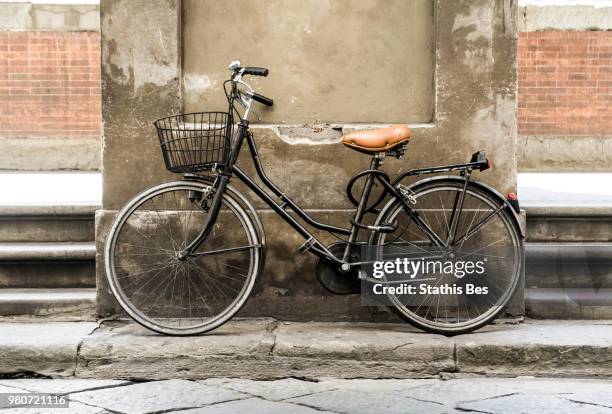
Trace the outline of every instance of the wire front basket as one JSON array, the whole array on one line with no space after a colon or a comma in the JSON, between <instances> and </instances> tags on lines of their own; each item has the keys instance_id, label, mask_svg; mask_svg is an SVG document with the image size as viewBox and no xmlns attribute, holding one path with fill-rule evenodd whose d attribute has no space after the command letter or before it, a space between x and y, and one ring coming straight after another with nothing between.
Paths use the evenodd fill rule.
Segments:
<instances>
[{"instance_id":1,"label":"wire front basket","mask_svg":"<svg viewBox=\"0 0 612 414\"><path fill-rule=\"evenodd\" d=\"M198 172L212 169L216 165L221 165L225 163L231 146L232 126L231 118L227 112L198 112L196 113L181 114L159 119L154 124L157 131L166 168L171 171L177 173Z\"/></svg>"}]
</instances>

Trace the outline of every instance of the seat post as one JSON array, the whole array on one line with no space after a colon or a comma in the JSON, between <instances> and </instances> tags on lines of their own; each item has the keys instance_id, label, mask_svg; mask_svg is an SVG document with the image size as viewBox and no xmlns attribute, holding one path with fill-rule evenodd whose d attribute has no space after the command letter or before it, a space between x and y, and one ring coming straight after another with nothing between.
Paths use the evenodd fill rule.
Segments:
<instances>
[{"instance_id":1,"label":"seat post","mask_svg":"<svg viewBox=\"0 0 612 414\"><path fill-rule=\"evenodd\" d=\"M367 206L367 202L373 185L374 177L372 174L367 174L366 180L354 218L354 222L361 223L363 217ZM345 249L342 261L347 262L350 256L352 244L357 240L359 229L360 228L353 224L351 230L351 234ZM370 166L370 170L378 170L385 156L385 152L376 152L372 158Z\"/></svg>"},{"instance_id":2,"label":"seat post","mask_svg":"<svg viewBox=\"0 0 612 414\"><path fill-rule=\"evenodd\" d=\"M374 154L371 161L370 169L374 170L378 170L379 167L382 163L383 158L384 160L384 152L380 152Z\"/></svg>"}]
</instances>

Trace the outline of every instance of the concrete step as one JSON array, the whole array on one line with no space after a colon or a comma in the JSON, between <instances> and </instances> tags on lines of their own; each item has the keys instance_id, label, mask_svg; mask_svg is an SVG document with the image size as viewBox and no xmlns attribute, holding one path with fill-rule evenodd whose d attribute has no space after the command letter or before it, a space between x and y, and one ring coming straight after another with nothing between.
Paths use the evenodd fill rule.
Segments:
<instances>
[{"instance_id":1,"label":"concrete step","mask_svg":"<svg viewBox=\"0 0 612 414\"><path fill-rule=\"evenodd\" d=\"M612 319L612 289L603 289L596 291L592 289L581 289L577 288L567 289L543 288L535 289L527 288L525 292L525 306L528 317L543 319L580 319L601 320Z\"/></svg>"},{"instance_id":2,"label":"concrete step","mask_svg":"<svg viewBox=\"0 0 612 414\"><path fill-rule=\"evenodd\" d=\"M559 318L576 319L612 319L612 243L577 243L526 243L525 298L526 313L531 317L555 319Z\"/></svg>"},{"instance_id":3,"label":"concrete step","mask_svg":"<svg viewBox=\"0 0 612 414\"><path fill-rule=\"evenodd\" d=\"M312 379L326 377L351 378L416 378L460 375L475 376L499 376L612 377L612 332L609 321L527 321L519 324L499 324L488 326L474 333L449 337L424 333L407 324L363 323L286 322L268 319L235 319L209 334L177 339L155 334L133 323L106 321L97 328L95 323L0 323L0 376L18 375L25 372L51 376L106 379L201 379L219 377L266 379L293 377Z\"/></svg>"},{"instance_id":4,"label":"concrete step","mask_svg":"<svg viewBox=\"0 0 612 414\"><path fill-rule=\"evenodd\" d=\"M95 288L83 289L56 289L0 289L0 316L7 317L47 317L56 320L95 320L95 306L96 292Z\"/></svg>"},{"instance_id":5,"label":"concrete step","mask_svg":"<svg viewBox=\"0 0 612 414\"><path fill-rule=\"evenodd\" d=\"M525 286L531 288L590 288L597 290L604 288L612 288L612 243L595 243L591 242L579 243L526 243L526 281Z\"/></svg>"},{"instance_id":6,"label":"concrete step","mask_svg":"<svg viewBox=\"0 0 612 414\"><path fill-rule=\"evenodd\" d=\"M0 243L0 288L76 288L95 287L95 243Z\"/></svg>"},{"instance_id":7,"label":"concrete step","mask_svg":"<svg viewBox=\"0 0 612 414\"><path fill-rule=\"evenodd\" d=\"M0 288L70 288L95 287L95 261L76 261L74 262L39 262L17 263L0 263Z\"/></svg>"},{"instance_id":8,"label":"concrete step","mask_svg":"<svg viewBox=\"0 0 612 414\"><path fill-rule=\"evenodd\" d=\"M535 242L612 242L612 206L583 207L543 206L534 207L526 206L526 237L528 241Z\"/></svg>"},{"instance_id":9,"label":"concrete step","mask_svg":"<svg viewBox=\"0 0 612 414\"><path fill-rule=\"evenodd\" d=\"M95 227L94 223L95 212L100 207L96 205L45 205L41 206L31 205L16 206L18 205L4 206L0 205L0 242L92 242L95 238Z\"/></svg>"},{"instance_id":10,"label":"concrete step","mask_svg":"<svg viewBox=\"0 0 612 414\"><path fill-rule=\"evenodd\" d=\"M91 260L95 260L95 243L91 242L89 243L85 242L77 243L63 242L65 243L0 243L0 262L23 261L68 261Z\"/></svg>"}]
</instances>

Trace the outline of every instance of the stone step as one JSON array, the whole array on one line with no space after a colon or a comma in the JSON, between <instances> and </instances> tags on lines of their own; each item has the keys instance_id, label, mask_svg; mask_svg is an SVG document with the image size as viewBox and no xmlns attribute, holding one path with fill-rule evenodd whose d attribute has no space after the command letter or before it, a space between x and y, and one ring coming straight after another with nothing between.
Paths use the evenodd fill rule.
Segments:
<instances>
[{"instance_id":1,"label":"stone step","mask_svg":"<svg viewBox=\"0 0 612 414\"><path fill-rule=\"evenodd\" d=\"M578 319L607 320L612 319L612 289L603 289L596 291L592 289L581 289L577 288L565 289L545 288L535 289L527 288L525 292L525 308L529 317L541 319Z\"/></svg>"},{"instance_id":2,"label":"stone step","mask_svg":"<svg viewBox=\"0 0 612 414\"><path fill-rule=\"evenodd\" d=\"M95 287L95 261L79 261L77 262L38 262L16 263L0 263L0 288L68 288Z\"/></svg>"},{"instance_id":3,"label":"stone step","mask_svg":"<svg viewBox=\"0 0 612 414\"><path fill-rule=\"evenodd\" d=\"M80 242L76 243L65 242L63 243L0 243L0 262L23 261L58 261L95 260L95 243Z\"/></svg>"},{"instance_id":4,"label":"stone step","mask_svg":"<svg viewBox=\"0 0 612 414\"><path fill-rule=\"evenodd\" d=\"M134 323L119 321L107 321L97 325L89 322L75 323L0 323L0 376L18 375L26 372L55 377L138 380L179 378L193 380L218 377L265 379L292 377L314 379L327 377L350 378L416 378L461 375L505 376L612 377L612 332L609 321L542 321L528 320L519 324L493 324L473 333L448 337L425 333L407 324L344 322L288 322L266 319L243 319L237 318L208 334L183 338L173 338L152 333Z\"/></svg>"},{"instance_id":5,"label":"stone step","mask_svg":"<svg viewBox=\"0 0 612 414\"><path fill-rule=\"evenodd\" d=\"M81 243L0 243L0 288L78 288L95 287L95 243Z\"/></svg>"},{"instance_id":6,"label":"stone step","mask_svg":"<svg viewBox=\"0 0 612 414\"><path fill-rule=\"evenodd\" d=\"M526 253L526 281L525 286L529 288L592 288L596 290L603 288L612 288L612 243L598 243L588 242L586 243L526 243L525 249Z\"/></svg>"},{"instance_id":7,"label":"stone step","mask_svg":"<svg viewBox=\"0 0 612 414\"><path fill-rule=\"evenodd\" d=\"M12 206L0 206L0 242L91 242L95 239L94 225L95 211L100 207L96 205L44 205L40 206L30 205Z\"/></svg>"},{"instance_id":8,"label":"stone step","mask_svg":"<svg viewBox=\"0 0 612 414\"><path fill-rule=\"evenodd\" d=\"M528 241L535 242L612 242L612 206L582 207L543 206L532 207L525 207L527 224L526 229L526 237Z\"/></svg>"},{"instance_id":9,"label":"stone step","mask_svg":"<svg viewBox=\"0 0 612 414\"><path fill-rule=\"evenodd\" d=\"M612 317L612 243L572 243L526 243L525 282L525 303L527 314L531 317L556 319L560 318L575 319L608 319Z\"/></svg>"},{"instance_id":10,"label":"stone step","mask_svg":"<svg viewBox=\"0 0 612 414\"><path fill-rule=\"evenodd\" d=\"M95 320L95 308L96 292L95 288L83 289L34 289L0 289L0 316L7 317L46 317L56 320Z\"/></svg>"}]
</instances>

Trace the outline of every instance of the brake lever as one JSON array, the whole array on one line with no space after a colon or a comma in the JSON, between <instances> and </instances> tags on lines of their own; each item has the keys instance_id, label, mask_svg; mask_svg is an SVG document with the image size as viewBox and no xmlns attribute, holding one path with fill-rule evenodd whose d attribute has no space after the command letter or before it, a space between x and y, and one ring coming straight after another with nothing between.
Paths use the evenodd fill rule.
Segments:
<instances>
[{"instance_id":1,"label":"brake lever","mask_svg":"<svg viewBox=\"0 0 612 414\"><path fill-rule=\"evenodd\" d=\"M235 101L238 103L244 108L246 109L246 105L245 104L242 100L240 96L239 96L237 100Z\"/></svg>"},{"instance_id":2,"label":"brake lever","mask_svg":"<svg viewBox=\"0 0 612 414\"><path fill-rule=\"evenodd\" d=\"M238 100L242 107L246 109L246 104L243 100L244 93L243 95L243 93L239 91ZM251 113L254 113L257 118L258 121L261 121L261 118L257 111L254 110L252 106L251 107Z\"/></svg>"},{"instance_id":3,"label":"brake lever","mask_svg":"<svg viewBox=\"0 0 612 414\"><path fill-rule=\"evenodd\" d=\"M257 111L255 111L255 110L251 108L251 113L254 113L257 118L258 121L261 121L261 118Z\"/></svg>"}]
</instances>

